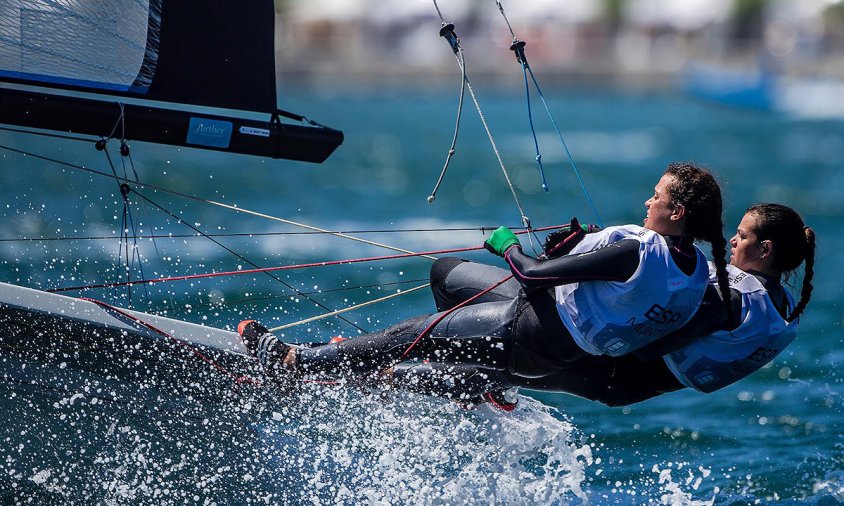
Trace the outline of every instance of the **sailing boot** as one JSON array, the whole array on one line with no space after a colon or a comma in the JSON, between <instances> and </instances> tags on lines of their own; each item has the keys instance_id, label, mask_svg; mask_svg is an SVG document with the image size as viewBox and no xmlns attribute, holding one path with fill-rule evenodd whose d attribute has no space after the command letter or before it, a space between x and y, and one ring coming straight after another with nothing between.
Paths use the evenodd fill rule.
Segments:
<instances>
[{"instance_id":1,"label":"sailing boot","mask_svg":"<svg viewBox=\"0 0 844 506\"><path fill-rule=\"evenodd\" d=\"M260 364L267 375L278 380L290 374L290 369L284 365L284 359L292 347L282 342L265 327L254 320L244 320L239 323L237 331L248 351L257 358Z\"/></svg>"},{"instance_id":2,"label":"sailing boot","mask_svg":"<svg viewBox=\"0 0 844 506\"><path fill-rule=\"evenodd\" d=\"M456 402L465 408L471 408L483 404L488 404L493 407L506 412L512 412L517 406L518 400L515 394L517 390L513 389L506 390L500 389L498 390L493 390L469 399Z\"/></svg>"},{"instance_id":3,"label":"sailing boot","mask_svg":"<svg viewBox=\"0 0 844 506\"><path fill-rule=\"evenodd\" d=\"M515 391L511 397L509 390L496 390L485 393L483 396L488 403L501 410L508 412L513 411L517 406L518 400L515 395Z\"/></svg>"}]
</instances>

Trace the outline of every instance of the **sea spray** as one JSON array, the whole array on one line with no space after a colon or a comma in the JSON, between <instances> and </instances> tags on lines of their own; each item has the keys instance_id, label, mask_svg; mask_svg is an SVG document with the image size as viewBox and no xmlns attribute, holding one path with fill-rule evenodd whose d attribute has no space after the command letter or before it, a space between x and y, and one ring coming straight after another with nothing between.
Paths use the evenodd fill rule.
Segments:
<instances>
[{"instance_id":1,"label":"sea spray","mask_svg":"<svg viewBox=\"0 0 844 506\"><path fill-rule=\"evenodd\" d=\"M285 449L273 453L276 472L290 478L275 491L275 499L300 503L439 504L550 504L587 502L583 486L587 468L592 462L591 449L578 443L577 431L565 417L555 410L529 398L521 398L519 408L508 414L486 405L468 410L450 401L404 393L392 393L387 401L381 394L365 394L344 388L316 387L292 402L286 409L298 412L293 424L272 420L262 426L268 446Z\"/></svg>"}]
</instances>

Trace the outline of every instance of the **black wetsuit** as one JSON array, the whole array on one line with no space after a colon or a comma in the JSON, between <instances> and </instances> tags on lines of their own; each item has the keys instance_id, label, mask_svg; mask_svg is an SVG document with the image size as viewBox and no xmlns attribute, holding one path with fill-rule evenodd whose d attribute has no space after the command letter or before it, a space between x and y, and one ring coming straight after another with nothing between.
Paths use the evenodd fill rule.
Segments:
<instances>
[{"instance_id":1,"label":"black wetsuit","mask_svg":"<svg viewBox=\"0 0 844 506\"><path fill-rule=\"evenodd\" d=\"M486 392L514 387L567 393L612 406L628 405L670 392L685 388L670 371L661 357L682 347L696 338L716 331L734 329L739 325L742 306L740 292L731 289L732 318L728 318L720 291L715 285L708 285L699 310L690 321L680 329L641 349L630 355L618 357L588 355L550 374L536 378L525 378L502 371L492 371L474 367L439 364L401 364L396 367L396 377L403 387L422 393L475 400ZM443 259L432 271L432 287L440 309L478 290L466 284L470 278L465 271L479 269L489 272L490 266L472 267L468 263L455 270L461 261L454 259ZM787 313L787 303L784 289L779 279L752 272L766 288L778 310L784 317Z\"/></svg>"},{"instance_id":2,"label":"black wetsuit","mask_svg":"<svg viewBox=\"0 0 844 506\"><path fill-rule=\"evenodd\" d=\"M630 239L614 243L589 254L564 256L543 261L527 256L518 247L510 248L506 256L515 277L467 305L449 313L412 347L421 333L442 314L428 315L410 319L382 331L364 335L335 344L297 350L297 369L306 374L327 375L364 374L378 371L410 359L428 360L434 364L397 367L396 381L419 386L419 391L438 392L427 385L440 384L439 390L448 390L449 374L469 390L497 384L565 391L563 377L555 381L555 375L573 371L581 359L591 357L573 341L558 315L553 289L556 285L593 280L627 281L638 268L640 242ZM438 311L446 311L506 277L510 272L499 268L446 257L436 262L432 269L432 288ZM670 248L676 264L689 275L696 268L696 257L690 242L683 241L682 246ZM616 369L624 360L616 360L605 365Z\"/></svg>"}]
</instances>

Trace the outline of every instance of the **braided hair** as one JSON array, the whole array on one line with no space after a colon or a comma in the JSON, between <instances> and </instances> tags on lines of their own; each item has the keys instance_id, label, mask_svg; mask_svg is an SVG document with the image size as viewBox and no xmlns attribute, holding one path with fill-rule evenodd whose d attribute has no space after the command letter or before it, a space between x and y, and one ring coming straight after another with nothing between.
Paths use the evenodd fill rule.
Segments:
<instances>
[{"instance_id":1,"label":"braided hair","mask_svg":"<svg viewBox=\"0 0 844 506\"><path fill-rule=\"evenodd\" d=\"M753 205L745 212L757 215L756 226L754 231L759 241L769 240L774 246L774 255L772 268L784 274L786 278L805 261L805 265L800 300L785 320L791 322L798 318L809 302L813 288L812 283L814 271L815 233L810 227L806 226L798 213L789 207L780 204L763 203Z\"/></svg>"},{"instance_id":2,"label":"braided hair","mask_svg":"<svg viewBox=\"0 0 844 506\"><path fill-rule=\"evenodd\" d=\"M674 180L666 189L671 202L684 207L686 220L684 235L696 240L702 240L710 243L719 289L729 318L732 319L733 315L727 270L726 249L727 242L723 234L723 221L722 216L723 206L720 188L712 173L691 163L672 162L668 166L666 174L673 176Z\"/></svg>"}]
</instances>

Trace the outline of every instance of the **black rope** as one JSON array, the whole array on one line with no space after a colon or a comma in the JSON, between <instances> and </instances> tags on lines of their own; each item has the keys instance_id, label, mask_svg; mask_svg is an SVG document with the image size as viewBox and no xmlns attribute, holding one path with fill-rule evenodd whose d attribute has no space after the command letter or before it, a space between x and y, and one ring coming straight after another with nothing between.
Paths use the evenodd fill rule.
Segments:
<instances>
[{"instance_id":1,"label":"black rope","mask_svg":"<svg viewBox=\"0 0 844 506\"><path fill-rule=\"evenodd\" d=\"M45 132L41 132L33 130L21 129L0 126L0 131L6 131L46 137L77 141L82 142L88 142L95 143L96 139L90 138Z\"/></svg>"},{"instance_id":2,"label":"black rope","mask_svg":"<svg viewBox=\"0 0 844 506\"><path fill-rule=\"evenodd\" d=\"M137 229L131 212L131 208L128 197L131 189L127 183L127 174L125 164L123 162L124 182L119 183L119 189L123 202L120 236L120 242L118 248L118 259L121 255L121 248L125 253L125 270L127 278L126 282L131 282L131 273L137 257L140 279L145 279L146 277L143 271L143 264L138 247ZM109 139L102 139L95 144L97 150L103 152L116 180L119 179L107 146ZM127 284L127 292L128 302L131 308L132 302L132 284ZM129 232L130 228L132 232L132 252L130 258L129 247ZM148 288L145 284L144 289L148 304L150 300ZM118 273L120 268L118 265Z\"/></svg>"},{"instance_id":3,"label":"black rope","mask_svg":"<svg viewBox=\"0 0 844 506\"><path fill-rule=\"evenodd\" d=\"M451 160L456 151L456 145L460 128L466 87L468 80L466 73L465 59L459 44L459 39L454 31L454 24L444 22L439 34L447 40L456 56L461 59L461 86L458 103L454 130L451 144L445 160L444 165L431 193L427 198L427 203L432 203L449 167Z\"/></svg>"}]
</instances>

